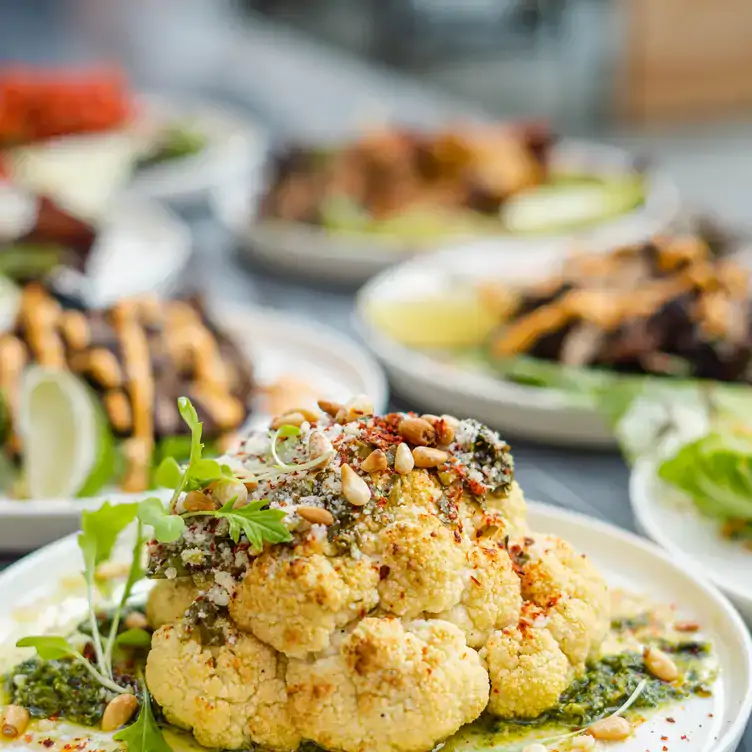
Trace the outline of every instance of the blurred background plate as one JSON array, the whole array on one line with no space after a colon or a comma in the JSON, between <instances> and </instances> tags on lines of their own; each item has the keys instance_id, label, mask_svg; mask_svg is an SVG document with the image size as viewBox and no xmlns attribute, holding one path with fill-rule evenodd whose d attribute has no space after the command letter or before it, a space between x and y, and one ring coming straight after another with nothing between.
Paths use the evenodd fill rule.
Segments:
<instances>
[{"instance_id":1,"label":"blurred background plate","mask_svg":"<svg viewBox=\"0 0 752 752\"><path fill-rule=\"evenodd\" d=\"M357 297L355 324L362 337L385 367L396 391L403 397L432 413L448 413L475 417L502 431L504 435L557 445L611 448L616 444L603 417L589 405L574 403L571 395L554 389L533 387L509 382L490 374L467 370L401 344L384 333L374 322L374 309L388 309L390 302L416 300L430 295L450 301L458 296L462 287L485 279L530 280L546 276L560 262L565 248L559 241L548 239L533 244L490 240L414 259L382 273L362 288Z\"/></svg>"},{"instance_id":2,"label":"blurred background plate","mask_svg":"<svg viewBox=\"0 0 752 752\"><path fill-rule=\"evenodd\" d=\"M752 550L744 547L742 543L724 539L720 534L718 522L702 516L693 505L679 503L676 489L668 489L657 476L656 463L650 459L642 459L635 464L630 477L630 501L638 526L642 532L656 542L688 570L711 581L730 598L748 622L752 625Z\"/></svg>"},{"instance_id":3,"label":"blurred background plate","mask_svg":"<svg viewBox=\"0 0 752 752\"><path fill-rule=\"evenodd\" d=\"M224 331L236 340L254 364L255 377L262 387L249 420L251 428L268 425L270 417L268 406L274 386L292 382L298 390L302 384L311 394L336 401L345 401L354 395L365 394L372 399L376 413L386 410L388 395L385 378L377 363L357 345L324 325L306 323L297 318L262 309L239 305L219 305L210 306L211 313ZM78 529L81 510L95 508L107 498L117 502L144 498L152 493L126 494L114 492L89 499L39 499L24 501L0 498L0 551L28 551Z\"/></svg>"},{"instance_id":4,"label":"blurred background plate","mask_svg":"<svg viewBox=\"0 0 752 752\"><path fill-rule=\"evenodd\" d=\"M268 267L301 276L348 284L362 283L375 274L413 255L458 242L456 237L441 243L432 238L426 241L408 241L395 237L357 233L335 233L317 226L272 219L256 220L259 202L268 186L268 165L263 185L253 181L242 190L232 186L212 192L212 201L217 215L234 234L245 254ZM635 243L665 229L676 217L680 208L679 193L671 178L659 168L647 167L643 173L646 184L644 204L633 210L583 229L544 237L557 245L562 254L574 243L588 242ZM575 173L582 172L604 177L623 174L635 170L635 160L628 152L612 146L565 139L553 148L553 169ZM501 245L508 245L510 252L523 247L536 248L542 236L514 236L506 234L493 238Z\"/></svg>"},{"instance_id":5,"label":"blurred background plate","mask_svg":"<svg viewBox=\"0 0 752 752\"><path fill-rule=\"evenodd\" d=\"M81 274L69 268L62 269L57 275L57 283L63 291L79 297L90 307L107 307L122 298L147 293L164 293L172 290L191 256L192 242L190 231L180 218L158 202L134 198L125 198L114 202L107 208L99 226L97 239L88 261L85 274Z\"/></svg>"},{"instance_id":6,"label":"blurred background plate","mask_svg":"<svg viewBox=\"0 0 752 752\"><path fill-rule=\"evenodd\" d=\"M237 111L225 104L217 104L202 100L169 98L153 94L144 97L146 121L164 122L193 130L206 138L206 144L198 154L147 167L134 176L126 191L137 195L180 203L188 203L203 200L208 192L217 186L253 178L262 167L267 146L267 139L264 129L252 120L248 114Z\"/></svg>"}]
</instances>

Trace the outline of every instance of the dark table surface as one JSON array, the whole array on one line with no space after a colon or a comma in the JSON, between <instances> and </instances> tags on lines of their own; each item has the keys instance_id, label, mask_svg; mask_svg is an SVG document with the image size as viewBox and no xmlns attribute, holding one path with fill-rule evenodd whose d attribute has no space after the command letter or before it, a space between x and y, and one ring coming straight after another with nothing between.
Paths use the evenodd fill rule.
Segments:
<instances>
[{"instance_id":1,"label":"dark table surface","mask_svg":"<svg viewBox=\"0 0 752 752\"><path fill-rule=\"evenodd\" d=\"M23 3L0 3L0 61L72 62L117 57L128 68L137 83L151 87L208 94L249 108L278 139L288 134L328 136L348 130L377 112L406 121L430 124L470 110L464 105L412 81L343 57L306 39L253 18L241 18L227 0L129 0L29 0ZM311 287L250 268L236 256L231 240L205 208L186 216L194 231L196 252L188 270L188 280L199 283L207 295L226 301L250 302L306 315L351 334L352 291ZM627 493L628 470L619 455L545 447L512 440L518 477L529 498L565 507L635 530ZM752 727L739 750L752 752ZM7 565L14 558L0 555L0 564Z\"/></svg>"}]
</instances>

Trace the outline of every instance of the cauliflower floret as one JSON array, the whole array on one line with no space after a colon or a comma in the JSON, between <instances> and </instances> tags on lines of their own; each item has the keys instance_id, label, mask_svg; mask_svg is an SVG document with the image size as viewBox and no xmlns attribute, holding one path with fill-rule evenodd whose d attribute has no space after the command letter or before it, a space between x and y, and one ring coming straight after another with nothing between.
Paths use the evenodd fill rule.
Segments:
<instances>
[{"instance_id":1,"label":"cauliflower floret","mask_svg":"<svg viewBox=\"0 0 752 752\"><path fill-rule=\"evenodd\" d=\"M572 662L581 668L586 658L596 656L608 630L610 605L606 584L584 555L577 555L570 545L559 538L541 535L536 537L527 537L516 545L521 554L519 569L523 597L544 609L549 619L549 628Z\"/></svg>"},{"instance_id":2,"label":"cauliflower floret","mask_svg":"<svg viewBox=\"0 0 752 752\"><path fill-rule=\"evenodd\" d=\"M396 618L365 618L327 654L314 660L290 660L287 675L290 713L302 737L328 748L350 752L425 752L480 714L488 701L488 676L477 652L467 647L462 632L452 624L438 620L403 622Z\"/></svg>"},{"instance_id":3,"label":"cauliflower floret","mask_svg":"<svg viewBox=\"0 0 752 752\"><path fill-rule=\"evenodd\" d=\"M150 592L146 604L146 617L151 627L156 630L166 624L171 624L182 618L186 611L199 595L199 589L190 578L182 578L174 580L158 580Z\"/></svg>"},{"instance_id":4,"label":"cauliflower floret","mask_svg":"<svg viewBox=\"0 0 752 752\"><path fill-rule=\"evenodd\" d=\"M517 481L513 481L510 488L508 495L501 496L495 495L489 495L486 499L484 505L486 509L500 512L510 527L520 532L525 532L528 528L526 516L527 514L527 507L523 492Z\"/></svg>"},{"instance_id":5,"label":"cauliflower floret","mask_svg":"<svg viewBox=\"0 0 752 752\"><path fill-rule=\"evenodd\" d=\"M399 616L416 617L423 612L438 613L451 608L459 602L464 588L466 564L462 538L431 514L421 513L411 518L398 520L385 527L380 536L382 551L382 580L379 585L380 603L383 608Z\"/></svg>"},{"instance_id":6,"label":"cauliflower floret","mask_svg":"<svg viewBox=\"0 0 752 752\"><path fill-rule=\"evenodd\" d=\"M300 741L288 713L284 677L284 666L277 653L251 636L230 632L226 644L218 648L203 647L191 634L184 623L161 627L154 635L146 667L146 681L152 695L162 708L167 720L175 725L192 731L198 743L209 748L240 749L255 743L277 750L296 750Z\"/></svg>"},{"instance_id":7,"label":"cauliflower floret","mask_svg":"<svg viewBox=\"0 0 752 752\"><path fill-rule=\"evenodd\" d=\"M437 618L444 619L453 623L462 629L466 636L468 645L477 649L484 644L492 632L518 622L522 602L519 577L515 573L510 559L504 547L494 542L482 541L471 547L467 553L467 565L470 571L461 602L450 610L438 614Z\"/></svg>"},{"instance_id":8,"label":"cauliflower floret","mask_svg":"<svg viewBox=\"0 0 752 752\"><path fill-rule=\"evenodd\" d=\"M230 603L230 615L240 629L252 632L256 637L289 656L300 656L327 648L333 633L354 619L361 618L378 603L379 568L367 558L329 557L319 552L307 556L275 551L258 557L246 574Z\"/></svg>"},{"instance_id":9,"label":"cauliflower floret","mask_svg":"<svg viewBox=\"0 0 752 752\"><path fill-rule=\"evenodd\" d=\"M549 630L533 626L523 621L520 625L495 632L480 653L486 662L491 680L491 690L488 710L495 715L508 718L534 718L554 706L560 695L571 682L573 674L569 662Z\"/></svg>"}]
</instances>

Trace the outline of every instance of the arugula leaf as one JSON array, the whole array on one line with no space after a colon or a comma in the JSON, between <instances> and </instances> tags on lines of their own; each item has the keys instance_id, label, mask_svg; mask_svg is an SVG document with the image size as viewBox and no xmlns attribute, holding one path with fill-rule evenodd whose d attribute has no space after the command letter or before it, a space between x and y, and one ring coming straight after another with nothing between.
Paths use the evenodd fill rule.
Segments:
<instances>
[{"instance_id":1,"label":"arugula leaf","mask_svg":"<svg viewBox=\"0 0 752 752\"><path fill-rule=\"evenodd\" d=\"M138 504L138 518L141 522L154 528L155 537L161 542L172 542L180 538L185 527L185 522L181 516L170 513L159 498L151 497L144 500Z\"/></svg>"},{"instance_id":2,"label":"arugula leaf","mask_svg":"<svg viewBox=\"0 0 752 752\"><path fill-rule=\"evenodd\" d=\"M262 550L264 540L273 543L286 542L292 539L290 532L281 522L285 515L283 510L266 508L269 502L265 500L254 501L239 509L233 507L235 499L232 499L212 515L228 520L230 530L230 536L236 544L239 540L241 529L256 550Z\"/></svg>"},{"instance_id":3,"label":"arugula leaf","mask_svg":"<svg viewBox=\"0 0 752 752\"><path fill-rule=\"evenodd\" d=\"M110 558L118 536L135 520L138 507L136 503L112 505L107 501L95 511L82 511L82 531L78 537L78 544L83 554L86 569L85 576L93 582L95 571L97 566Z\"/></svg>"},{"instance_id":4,"label":"arugula leaf","mask_svg":"<svg viewBox=\"0 0 752 752\"><path fill-rule=\"evenodd\" d=\"M57 660L71 656L78 655L78 651L70 644L68 640L61 636L29 636L19 639L16 643L16 647L22 648L29 647L34 648L41 659L46 661Z\"/></svg>"},{"instance_id":5,"label":"arugula leaf","mask_svg":"<svg viewBox=\"0 0 752 752\"><path fill-rule=\"evenodd\" d=\"M208 459L201 459L189 465L188 474L188 478L203 482L212 481L222 477L223 474L221 465L216 460Z\"/></svg>"},{"instance_id":6,"label":"arugula leaf","mask_svg":"<svg viewBox=\"0 0 752 752\"><path fill-rule=\"evenodd\" d=\"M131 647L148 649L151 645L152 635L144 629L130 629L123 632L116 637L115 644L119 647Z\"/></svg>"},{"instance_id":7,"label":"arugula leaf","mask_svg":"<svg viewBox=\"0 0 752 752\"><path fill-rule=\"evenodd\" d=\"M144 681L143 686L143 697L139 714L137 720L131 725L119 731L113 735L113 740L127 743L128 752L173 752L172 748L165 739L161 729L155 720L151 706L151 698Z\"/></svg>"},{"instance_id":8,"label":"arugula leaf","mask_svg":"<svg viewBox=\"0 0 752 752\"><path fill-rule=\"evenodd\" d=\"M155 480L158 485L165 488L173 489L180 484L183 476L183 472L180 466L174 457L166 457L160 464L156 472Z\"/></svg>"}]
</instances>

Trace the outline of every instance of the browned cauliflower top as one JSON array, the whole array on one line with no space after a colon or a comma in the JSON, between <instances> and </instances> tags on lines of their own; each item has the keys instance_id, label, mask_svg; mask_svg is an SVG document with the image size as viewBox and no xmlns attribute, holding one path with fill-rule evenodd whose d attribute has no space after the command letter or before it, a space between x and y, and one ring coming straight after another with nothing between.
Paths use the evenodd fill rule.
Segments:
<instances>
[{"instance_id":1,"label":"browned cauliflower top","mask_svg":"<svg viewBox=\"0 0 752 752\"><path fill-rule=\"evenodd\" d=\"M285 676L290 735L276 745L294 750L298 737L341 752L425 752L486 709L504 717L532 717L549 709L599 648L608 626L607 587L588 561L563 541L528 530L523 494L513 478L509 446L494 432L476 421L398 412L377 417L364 399L341 406L321 402L322 414L301 410L275 419L270 431L251 434L233 455L224 459L238 478L176 500L176 514L197 503L208 510L235 498L237 506L259 499L282 511L292 540L256 549L243 535L234 542L224 520L210 516L188 517L184 537L172 544L151 543L150 574L164 579L150 609L158 626L181 616L176 632L159 631L149 662L155 665L206 650L237 650L238 643L279 657L277 672ZM176 678L162 677L156 697L169 716L194 729L198 740L211 738L190 720L186 696L211 704L214 688L221 698L235 697L220 677L209 682L197 675L191 686L167 691ZM222 744L229 749L260 739L253 729L253 699L237 699L248 710ZM188 609L184 604L193 591L196 599Z\"/></svg>"}]
</instances>

